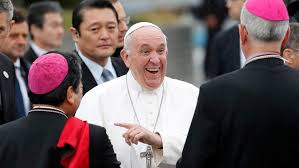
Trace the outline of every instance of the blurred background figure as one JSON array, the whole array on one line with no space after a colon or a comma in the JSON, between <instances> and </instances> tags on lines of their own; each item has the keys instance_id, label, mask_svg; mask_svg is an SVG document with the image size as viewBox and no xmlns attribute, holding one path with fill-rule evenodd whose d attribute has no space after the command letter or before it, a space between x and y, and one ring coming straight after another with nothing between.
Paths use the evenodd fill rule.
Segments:
<instances>
[{"instance_id":1,"label":"blurred background figure","mask_svg":"<svg viewBox=\"0 0 299 168\"><path fill-rule=\"evenodd\" d=\"M28 25L25 17L21 10L15 8L13 18L14 22L8 35L3 40L4 45L0 45L0 52L4 53L5 55L9 57L14 64L16 77L15 83L16 95L16 105L18 118L26 115L30 108L30 103L27 92L28 92L28 87L27 82L28 74L30 63L23 58L27 48L28 44L28 38L29 34Z\"/></svg>"},{"instance_id":2,"label":"blurred background figure","mask_svg":"<svg viewBox=\"0 0 299 168\"><path fill-rule=\"evenodd\" d=\"M30 46L28 50L25 55L25 58L31 63L39 56L48 52L49 51L59 48L62 45L64 33L63 20L63 15L62 17L63 12L62 8L58 2L52 1L42 1L40 2L33 3L29 6L28 13L28 22L30 35L31 39Z\"/></svg>"},{"instance_id":3,"label":"blurred background figure","mask_svg":"<svg viewBox=\"0 0 299 168\"><path fill-rule=\"evenodd\" d=\"M15 99L15 77L14 66L12 62L8 57L0 53L0 125L16 119L17 118L16 114ZM1 46L5 45L4 40L7 36L10 30L13 23L12 19L14 7L10 0L1 0L0 3L0 46Z\"/></svg>"},{"instance_id":4,"label":"blurred background figure","mask_svg":"<svg viewBox=\"0 0 299 168\"><path fill-rule=\"evenodd\" d=\"M216 33L220 31L225 20L227 15L227 9L225 3L227 2L224 0L204 0L198 7L194 8L193 7L193 12L196 17L202 19L206 22L208 38L207 37L206 47L206 49L204 65L205 72L207 67L207 62L209 59L211 53L210 52L211 42L214 37Z\"/></svg>"},{"instance_id":5,"label":"blurred background figure","mask_svg":"<svg viewBox=\"0 0 299 168\"><path fill-rule=\"evenodd\" d=\"M210 53L209 57L206 57L205 68L205 74L208 79L227 73L231 72L240 68L245 64L245 58L240 48L239 39L239 33L238 26L236 23L235 25L223 31L218 33L213 39L208 52ZM245 0L228 0L226 5L228 9L228 13L230 18L238 22L240 21L240 16L241 10Z\"/></svg>"},{"instance_id":6,"label":"blurred background figure","mask_svg":"<svg viewBox=\"0 0 299 168\"><path fill-rule=\"evenodd\" d=\"M117 47L112 57L120 57L120 52L123 48L124 44L124 39L125 33L126 33L128 29L128 25L130 21L130 17L128 16L127 15L124 8L122 4L119 0L109 0L111 1L113 6L117 12L118 16L118 38Z\"/></svg>"},{"instance_id":7,"label":"blurred background figure","mask_svg":"<svg viewBox=\"0 0 299 168\"><path fill-rule=\"evenodd\" d=\"M288 61L285 62L290 66L294 68L299 69L299 23L290 23L291 33L287 44L283 49L282 53L284 58Z\"/></svg>"},{"instance_id":8,"label":"blurred background figure","mask_svg":"<svg viewBox=\"0 0 299 168\"><path fill-rule=\"evenodd\" d=\"M73 12L72 19L72 26L70 29L72 36L72 38L75 43L75 49L74 53L82 60L82 71L83 93L84 94L91 89L96 86L103 83L118 77L124 75L128 70L121 58L115 57L111 57L117 47L118 43L118 17L117 13L115 9L109 1L85 0L78 4L75 8Z\"/></svg>"}]
</instances>

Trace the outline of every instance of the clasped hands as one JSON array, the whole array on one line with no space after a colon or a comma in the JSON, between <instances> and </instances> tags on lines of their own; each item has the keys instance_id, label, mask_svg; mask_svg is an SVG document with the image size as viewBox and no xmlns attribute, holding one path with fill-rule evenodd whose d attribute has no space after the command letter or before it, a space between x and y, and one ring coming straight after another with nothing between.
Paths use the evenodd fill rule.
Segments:
<instances>
[{"instance_id":1,"label":"clasped hands","mask_svg":"<svg viewBox=\"0 0 299 168\"><path fill-rule=\"evenodd\" d=\"M150 145L154 148L160 148L163 146L161 137L158 133L154 133L141 126L136 124L122 123L116 123L113 125L118 126L124 128L128 129L127 130L122 136L123 136L125 140L128 145L135 144L137 145L139 141L140 142Z\"/></svg>"}]
</instances>

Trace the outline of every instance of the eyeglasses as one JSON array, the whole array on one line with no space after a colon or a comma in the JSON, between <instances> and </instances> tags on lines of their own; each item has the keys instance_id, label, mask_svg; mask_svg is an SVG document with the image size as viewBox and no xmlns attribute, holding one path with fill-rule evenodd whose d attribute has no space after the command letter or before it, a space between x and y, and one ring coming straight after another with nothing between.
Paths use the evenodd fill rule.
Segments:
<instances>
[{"instance_id":1,"label":"eyeglasses","mask_svg":"<svg viewBox=\"0 0 299 168\"><path fill-rule=\"evenodd\" d=\"M121 19L119 19L119 22L123 22L127 24L127 26L130 22L130 16L127 16Z\"/></svg>"}]
</instances>

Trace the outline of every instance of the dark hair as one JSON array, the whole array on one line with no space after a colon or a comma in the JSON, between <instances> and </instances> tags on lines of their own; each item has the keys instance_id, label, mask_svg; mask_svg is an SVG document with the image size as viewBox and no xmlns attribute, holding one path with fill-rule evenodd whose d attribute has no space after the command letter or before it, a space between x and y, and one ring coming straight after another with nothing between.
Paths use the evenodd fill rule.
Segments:
<instances>
[{"instance_id":1,"label":"dark hair","mask_svg":"<svg viewBox=\"0 0 299 168\"><path fill-rule=\"evenodd\" d=\"M284 49L288 48L295 49L299 43L299 23L290 23L290 27L291 31L290 36L286 45L284 48Z\"/></svg>"},{"instance_id":2,"label":"dark hair","mask_svg":"<svg viewBox=\"0 0 299 168\"><path fill-rule=\"evenodd\" d=\"M28 94L30 99L31 103L36 104L46 104L50 105L57 106L62 104L66 98L67 91L68 87L72 86L75 92L79 92L79 85L81 81L82 76L81 71L81 67L80 62L77 56L71 53L66 52L52 51L47 53L57 53L63 55L66 59L68 63L68 73L63 81L57 88L50 92L45 94L37 94L33 93L29 90Z\"/></svg>"},{"instance_id":3,"label":"dark hair","mask_svg":"<svg viewBox=\"0 0 299 168\"><path fill-rule=\"evenodd\" d=\"M72 16L72 25L78 32L80 36L80 28L79 30L80 25L83 21L82 16L84 10L89 9L103 9L107 8L112 10L116 17L117 23L118 21L118 15L115 9L111 3L112 2L110 2L106 0L84 0L78 5L77 5L73 11Z\"/></svg>"},{"instance_id":4,"label":"dark hair","mask_svg":"<svg viewBox=\"0 0 299 168\"><path fill-rule=\"evenodd\" d=\"M22 10L17 8L15 8L14 11L12 21L13 19L16 24L22 23L26 21L26 18Z\"/></svg>"},{"instance_id":5,"label":"dark hair","mask_svg":"<svg viewBox=\"0 0 299 168\"><path fill-rule=\"evenodd\" d=\"M62 14L63 10L59 2L51 1L42 1L40 2L32 3L29 7L28 11L28 15L27 20L28 20L29 32L31 31L31 25L34 25L41 29L43 28L44 20L44 16L49 13L58 13ZM30 32L30 35L32 39L34 38Z\"/></svg>"},{"instance_id":6,"label":"dark hair","mask_svg":"<svg viewBox=\"0 0 299 168\"><path fill-rule=\"evenodd\" d=\"M298 9L294 14L294 15L291 16L290 14L290 22L299 22L299 6ZM299 4L298 3L298 5L299 5Z\"/></svg>"}]
</instances>

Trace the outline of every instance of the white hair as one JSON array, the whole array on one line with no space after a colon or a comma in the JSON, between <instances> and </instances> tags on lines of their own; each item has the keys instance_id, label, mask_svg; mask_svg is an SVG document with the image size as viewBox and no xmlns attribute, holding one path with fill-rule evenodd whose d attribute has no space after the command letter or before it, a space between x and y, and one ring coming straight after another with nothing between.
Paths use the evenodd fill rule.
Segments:
<instances>
[{"instance_id":1,"label":"white hair","mask_svg":"<svg viewBox=\"0 0 299 168\"><path fill-rule=\"evenodd\" d=\"M1 0L0 3L0 12L5 12L8 14L8 18L9 22L11 19L12 21L14 8L12 2L9 0Z\"/></svg>"},{"instance_id":2,"label":"white hair","mask_svg":"<svg viewBox=\"0 0 299 168\"><path fill-rule=\"evenodd\" d=\"M167 38L165 34L163 32L157 25L147 22L141 22L137 23L130 27L130 28L126 33L124 39L124 49L128 52L129 52L130 44L133 32L134 32L139 29L145 27L152 27L156 28L161 31L164 37L166 47L167 45Z\"/></svg>"},{"instance_id":3,"label":"white hair","mask_svg":"<svg viewBox=\"0 0 299 168\"><path fill-rule=\"evenodd\" d=\"M289 22L288 20L282 21L268 21L256 16L252 14L243 6L241 13L240 21L246 28L250 36L254 38L259 41L269 42L274 41L280 41L285 35L287 31L289 26Z\"/></svg>"}]
</instances>

